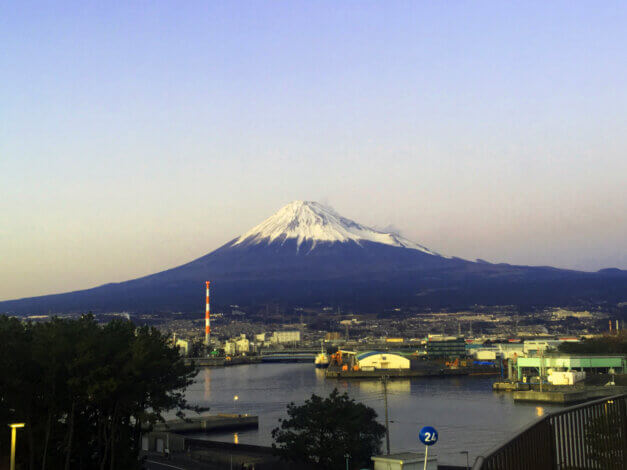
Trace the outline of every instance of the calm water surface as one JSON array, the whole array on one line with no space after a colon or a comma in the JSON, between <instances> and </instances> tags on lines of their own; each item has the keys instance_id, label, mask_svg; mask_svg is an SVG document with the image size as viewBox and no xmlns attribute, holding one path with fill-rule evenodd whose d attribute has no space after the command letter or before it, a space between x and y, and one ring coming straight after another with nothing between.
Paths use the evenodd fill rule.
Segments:
<instances>
[{"instance_id":1,"label":"calm water surface","mask_svg":"<svg viewBox=\"0 0 627 470\"><path fill-rule=\"evenodd\" d=\"M439 441L432 449L441 463L465 465L465 457L458 452L465 450L470 451L471 461L478 455L503 441L516 430L549 411L560 407L514 404L510 394L491 392L492 377L459 377L455 378L418 378L392 380L388 386L391 452L412 451L423 451L424 447L418 442L418 430L425 425L433 425L439 431ZM215 433L203 435L209 439L260 445L271 445L271 430L278 425L278 419L286 416L286 405L291 402L301 403L313 393L324 396L329 394L335 387L376 410L380 423L384 422L383 384L375 380L347 380L325 379L323 370L316 369L310 364L254 364L211 369L202 369L185 394L190 403L211 407L210 413L247 413L259 416L259 429L234 433Z\"/></svg>"}]
</instances>

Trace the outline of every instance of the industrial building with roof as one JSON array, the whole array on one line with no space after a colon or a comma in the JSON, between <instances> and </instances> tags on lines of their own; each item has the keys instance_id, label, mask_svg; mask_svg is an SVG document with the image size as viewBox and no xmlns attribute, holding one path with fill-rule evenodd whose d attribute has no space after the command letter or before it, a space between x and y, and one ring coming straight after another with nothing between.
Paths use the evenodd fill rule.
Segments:
<instances>
[{"instance_id":1,"label":"industrial building with roof","mask_svg":"<svg viewBox=\"0 0 627 470\"><path fill-rule=\"evenodd\" d=\"M463 337L439 338L429 337L426 346L426 353L429 358L457 358L466 356L466 343Z\"/></svg>"},{"instance_id":2,"label":"industrial building with roof","mask_svg":"<svg viewBox=\"0 0 627 470\"><path fill-rule=\"evenodd\" d=\"M355 355L355 359L359 369L367 371L368 370L395 369L410 369L410 359L399 354L395 353L385 352L370 351Z\"/></svg>"},{"instance_id":3,"label":"industrial building with roof","mask_svg":"<svg viewBox=\"0 0 627 470\"><path fill-rule=\"evenodd\" d=\"M541 372L548 369L569 371L574 370L585 371L593 373L616 373L618 374L627 372L627 359L625 355L571 355L570 354L550 354L540 357L519 357L516 364L518 379L520 380L530 372L534 375L542 375Z\"/></svg>"}]
</instances>

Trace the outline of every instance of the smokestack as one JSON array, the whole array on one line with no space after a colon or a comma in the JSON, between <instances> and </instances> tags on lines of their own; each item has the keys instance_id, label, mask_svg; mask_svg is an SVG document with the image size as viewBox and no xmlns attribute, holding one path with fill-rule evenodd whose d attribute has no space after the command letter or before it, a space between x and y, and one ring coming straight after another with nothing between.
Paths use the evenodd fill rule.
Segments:
<instances>
[{"instance_id":1,"label":"smokestack","mask_svg":"<svg viewBox=\"0 0 627 470\"><path fill-rule=\"evenodd\" d=\"M206 301L205 324L205 345L208 346L210 338L210 281L206 281Z\"/></svg>"}]
</instances>

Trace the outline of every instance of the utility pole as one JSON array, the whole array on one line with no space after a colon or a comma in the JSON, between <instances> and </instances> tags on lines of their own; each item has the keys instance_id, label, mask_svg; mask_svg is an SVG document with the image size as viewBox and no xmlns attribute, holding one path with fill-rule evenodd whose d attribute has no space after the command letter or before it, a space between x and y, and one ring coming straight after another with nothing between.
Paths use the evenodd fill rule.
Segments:
<instances>
[{"instance_id":1,"label":"utility pole","mask_svg":"<svg viewBox=\"0 0 627 470\"><path fill-rule=\"evenodd\" d=\"M543 390L543 376L544 356L544 349L541 350L540 361L540 392L544 391Z\"/></svg>"},{"instance_id":2,"label":"utility pole","mask_svg":"<svg viewBox=\"0 0 627 470\"><path fill-rule=\"evenodd\" d=\"M388 376L383 375L381 378L383 384L384 392L385 417L386 439L386 451L387 455L390 455L390 443L389 430L388 407L387 386Z\"/></svg>"}]
</instances>

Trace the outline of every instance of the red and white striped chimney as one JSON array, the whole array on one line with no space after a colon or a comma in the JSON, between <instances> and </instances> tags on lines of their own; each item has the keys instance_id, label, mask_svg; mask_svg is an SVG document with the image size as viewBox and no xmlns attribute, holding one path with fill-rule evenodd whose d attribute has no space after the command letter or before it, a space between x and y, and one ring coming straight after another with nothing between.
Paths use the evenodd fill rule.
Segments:
<instances>
[{"instance_id":1,"label":"red and white striped chimney","mask_svg":"<svg viewBox=\"0 0 627 470\"><path fill-rule=\"evenodd\" d=\"M210 281L206 281L206 301L205 324L205 345L209 345L210 333Z\"/></svg>"}]
</instances>

